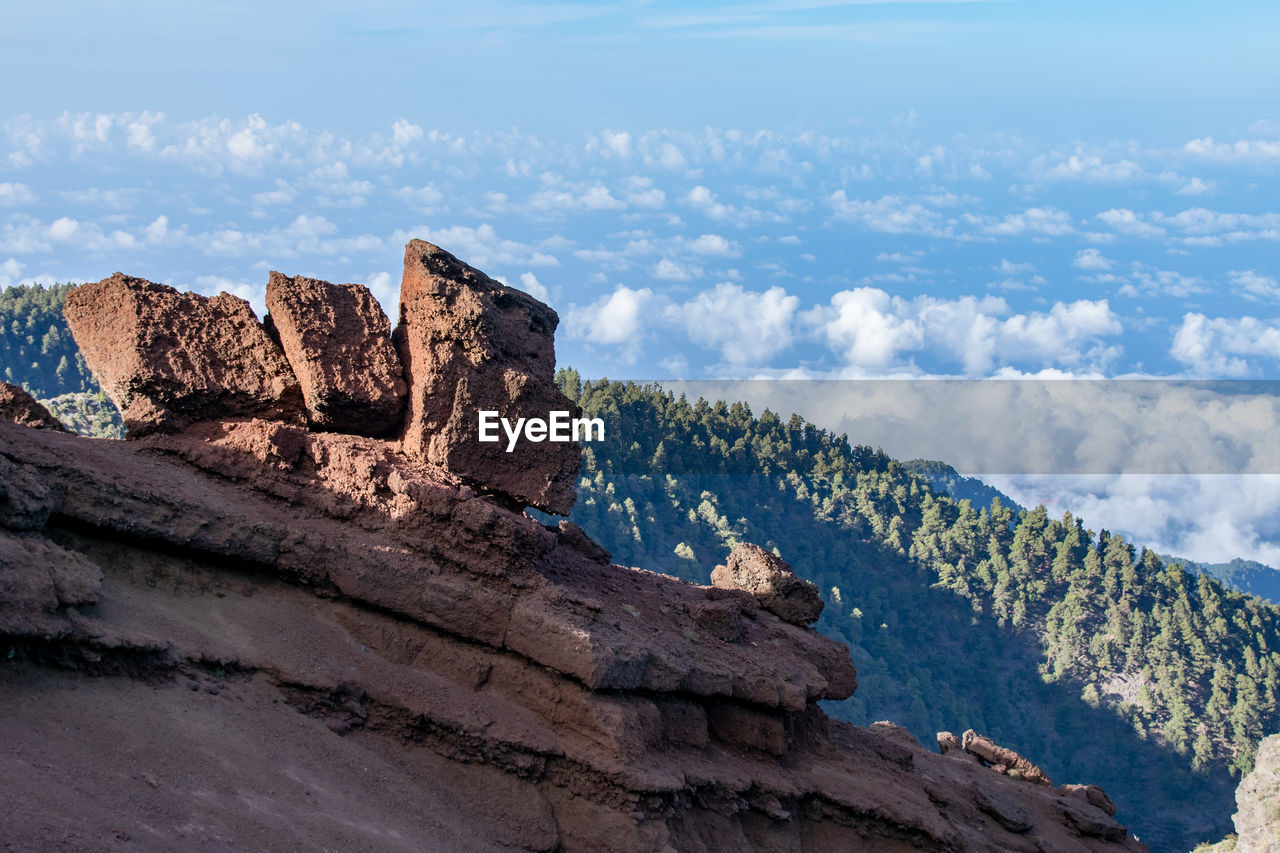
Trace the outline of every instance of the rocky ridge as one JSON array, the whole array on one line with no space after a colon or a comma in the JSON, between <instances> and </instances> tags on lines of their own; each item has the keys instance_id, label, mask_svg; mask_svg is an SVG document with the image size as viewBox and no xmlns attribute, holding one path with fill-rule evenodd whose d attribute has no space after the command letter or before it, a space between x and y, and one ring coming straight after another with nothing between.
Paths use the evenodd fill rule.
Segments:
<instances>
[{"instance_id":1,"label":"rocky ridge","mask_svg":"<svg viewBox=\"0 0 1280 853\"><path fill-rule=\"evenodd\" d=\"M526 504L565 511L572 502L573 446L511 459L468 444L463 424L476 407L565 407L552 391L554 311L417 240L408 247L397 347L408 401L400 438L383 438L396 379L383 350L383 376L346 377L308 324L345 325L347 314L330 308L352 291L273 275L277 288L303 287L317 301L271 334L226 297L206 300L117 274L68 302L68 321L98 377L124 410L134 441L102 441L0 422L0 631L8 651L0 680L12 745L0 765L14 792L0 835L22 846L159 849L198 844L476 850L1142 850L1094 795L932 753L891 723L859 729L827 718L816 702L850 696L857 679L846 648L808 629L822 602L774 555L750 545L736 550L710 588L619 565L577 525L544 526L520 511ZM363 307L363 330L347 352L374 353L386 337ZM320 389L342 389L342 432L323 421Z\"/></svg>"}]
</instances>

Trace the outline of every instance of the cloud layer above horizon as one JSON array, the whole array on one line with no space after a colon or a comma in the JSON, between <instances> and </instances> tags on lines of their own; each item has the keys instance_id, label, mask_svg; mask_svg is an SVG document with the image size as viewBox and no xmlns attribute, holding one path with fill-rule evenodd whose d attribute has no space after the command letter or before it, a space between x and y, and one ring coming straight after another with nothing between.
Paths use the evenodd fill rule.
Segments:
<instances>
[{"instance_id":1,"label":"cloud layer above horizon","mask_svg":"<svg viewBox=\"0 0 1280 853\"><path fill-rule=\"evenodd\" d=\"M1011 132L983 136L923 131L910 111L848 135L706 128L697 131L618 129L550 136L513 131L452 134L403 117L365 136L262 117L173 120L158 112L9 117L0 122L0 283L97 279L117 269L205 292L228 290L260 305L267 269L368 283L394 318L401 246L412 236L431 240L480 268L551 303L560 313L559 360L592 375L683 378L769 376L1060 376L1176 375L1203 378L1272 378L1280 365L1280 268L1275 261L1280 212L1273 204L1280 161L1280 125L1266 119L1175 142L1032 143Z\"/></svg>"}]
</instances>

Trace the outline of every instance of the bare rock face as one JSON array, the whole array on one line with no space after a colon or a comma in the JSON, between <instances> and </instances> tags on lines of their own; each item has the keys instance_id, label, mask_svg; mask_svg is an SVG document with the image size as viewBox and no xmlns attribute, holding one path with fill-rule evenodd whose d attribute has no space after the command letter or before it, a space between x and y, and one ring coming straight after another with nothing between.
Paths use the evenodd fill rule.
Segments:
<instances>
[{"instance_id":1,"label":"bare rock face","mask_svg":"<svg viewBox=\"0 0 1280 853\"><path fill-rule=\"evenodd\" d=\"M1280 735L1271 735L1260 742L1254 769L1242 779L1236 791L1237 811L1233 818L1237 834L1235 850L1239 853L1268 853L1280 849Z\"/></svg>"},{"instance_id":2,"label":"bare rock face","mask_svg":"<svg viewBox=\"0 0 1280 853\"><path fill-rule=\"evenodd\" d=\"M89 368L121 411L130 437L181 430L194 422L238 415L259 415L280 420L299 420L303 414L299 384L278 345L269 338L247 302L224 292L213 298L180 292L171 287L116 273L112 277L76 288L67 295L64 315Z\"/></svg>"},{"instance_id":3,"label":"bare rock face","mask_svg":"<svg viewBox=\"0 0 1280 853\"><path fill-rule=\"evenodd\" d=\"M987 850L1066 853L1145 849L1087 795L1001 776L978 762L935 755L895 725L858 728L826 717L818 702L850 696L857 683L847 648L813 631L761 614L762 601L743 590L706 587L611 563L580 529L550 527L481 497L447 472L406 456L394 442L307 429L277 421L240 418L199 422L184 432L109 443L0 422L0 639L9 651L0 685L6 737L0 771L8 786L0 836L17 849L108 849L134 838L139 849L186 849L194 830L231 847L500 851Z\"/></svg>"},{"instance_id":4,"label":"bare rock face","mask_svg":"<svg viewBox=\"0 0 1280 853\"><path fill-rule=\"evenodd\" d=\"M41 404L20 386L0 382L0 420L7 421L39 429L50 429L60 431L66 431L65 427Z\"/></svg>"},{"instance_id":5,"label":"bare rock face","mask_svg":"<svg viewBox=\"0 0 1280 853\"><path fill-rule=\"evenodd\" d=\"M409 403L402 444L407 453L443 467L481 488L506 497L516 505L531 505L552 513L568 514L574 501L580 450L576 443L522 442L514 452L506 453L506 440L486 444L478 442L478 411L494 410L514 424L520 416L547 419L552 411L566 411L575 418L580 412L555 386L553 334L559 321L555 311L527 294L500 284L436 246L414 239L406 247L400 302L400 321L393 336L409 382Z\"/></svg>"},{"instance_id":6,"label":"bare rock face","mask_svg":"<svg viewBox=\"0 0 1280 853\"><path fill-rule=\"evenodd\" d=\"M763 608L773 613L783 620L802 627L812 624L819 616L824 606L815 585L796 576L788 563L761 547L745 542L730 552L726 565L716 567L711 574L712 585L720 588L745 590L756 596Z\"/></svg>"},{"instance_id":7,"label":"bare rock face","mask_svg":"<svg viewBox=\"0 0 1280 853\"><path fill-rule=\"evenodd\" d=\"M301 276L289 277L273 271L270 275L265 295L269 318L287 358L298 379L311 423L323 430L374 436L390 433L400 426L407 389L399 357L390 341L390 322L368 288L357 284L334 284Z\"/></svg>"},{"instance_id":8,"label":"bare rock face","mask_svg":"<svg viewBox=\"0 0 1280 853\"><path fill-rule=\"evenodd\" d=\"M981 759L1001 773L1021 778L1027 781L1044 785L1053 785L1048 776L1035 764L1014 751L998 745L988 738L970 729L963 734L963 747L964 751Z\"/></svg>"}]
</instances>

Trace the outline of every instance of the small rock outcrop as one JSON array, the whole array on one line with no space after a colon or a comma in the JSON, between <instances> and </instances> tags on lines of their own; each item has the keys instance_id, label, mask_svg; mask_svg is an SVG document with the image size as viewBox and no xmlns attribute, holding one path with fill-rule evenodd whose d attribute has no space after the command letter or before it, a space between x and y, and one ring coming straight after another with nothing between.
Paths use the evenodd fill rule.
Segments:
<instances>
[{"instance_id":1,"label":"small rock outcrop","mask_svg":"<svg viewBox=\"0 0 1280 853\"><path fill-rule=\"evenodd\" d=\"M130 438L158 432L176 432L197 421L236 416L253 416L298 420L303 415L299 384L278 345L267 335L248 302L226 293L210 298L117 273L107 279L75 288L67 296L63 313L88 366L120 410Z\"/></svg>"},{"instance_id":2,"label":"small rock outcrop","mask_svg":"<svg viewBox=\"0 0 1280 853\"><path fill-rule=\"evenodd\" d=\"M65 431L65 426L23 388L12 384L0 382L0 421L12 422L35 428Z\"/></svg>"},{"instance_id":3,"label":"small rock outcrop","mask_svg":"<svg viewBox=\"0 0 1280 853\"><path fill-rule=\"evenodd\" d=\"M978 758L1001 773L1017 777L1036 784L1052 785L1051 779L1037 765L1014 751L998 745L990 739L970 729L963 734L962 744L964 751Z\"/></svg>"},{"instance_id":4,"label":"small rock outcrop","mask_svg":"<svg viewBox=\"0 0 1280 853\"><path fill-rule=\"evenodd\" d=\"M1237 811L1233 818L1237 835L1234 848L1226 847L1221 849L1232 849L1238 853L1271 853L1280 849L1280 735L1272 735L1259 742L1254 769L1242 779L1236 790Z\"/></svg>"},{"instance_id":5,"label":"small rock outcrop","mask_svg":"<svg viewBox=\"0 0 1280 853\"><path fill-rule=\"evenodd\" d=\"M497 492L520 506L531 505L551 513L567 515L576 499L576 476L581 457L577 443L523 443L518 453L506 453L506 440L485 444L478 441L478 411L494 410L514 424L521 417L547 418L552 411L580 412L554 383L554 334L559 318L552 309L527 294L501 284L431 243L415 239L406 246L400 301L400 320L393 336L411 386L402 444L407 453L445 468L482 489Z\"/></svg>"},{"instance_id":6,"label":"small rock outcrop","mask_svg":"<svg viewBox=\"0 0 1280 853\"><path fill-rule=\"evenodd\" d=\"M272 270L265 292L270 323L300 384L310 422L322 430L377 436L396 431L401 424L407 389L399 357L390 340L390 322L367 286L355 284L335 284L301 276L289 277Z\"/></svg>"},{"instance_id":7,"label":"small rock outcrop","mask_svg":"<svg viewBox=\"0 0 1280 853\"><path fill-rule=\"evenodd\" d=\"M803 627L812 624L821 613L824 604L815 585L796 576L788 563L758 545L743 543L730 552L726 565L716 567L711 574L712 584L719 588L744 590L751 593L759 600L760 606L787 622Z\"/></svg>"}]
</instances>

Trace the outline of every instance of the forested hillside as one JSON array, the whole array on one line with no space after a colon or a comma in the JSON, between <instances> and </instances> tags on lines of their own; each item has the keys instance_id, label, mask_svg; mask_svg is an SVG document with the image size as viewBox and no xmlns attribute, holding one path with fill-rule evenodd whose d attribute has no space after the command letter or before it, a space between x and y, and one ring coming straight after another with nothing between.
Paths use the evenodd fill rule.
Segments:
<instances>
[{"instance_id":1,"label":"forested hillside","mask_svg":"<svg viewBox=\"0 0 1280 853\"><path fill-rule=\"evenodd\" d=\"M1137 833L1157 849L1182 850L1229 831L1234 779L1250 768L1258 738L1280 728L1276 697L1280 650L1280 613L1257 598L1230 591L1208 575L1194 575L1073 516L1050 518L1042 507L1015 515L997 499L984 508L946 497L882 453L821 430L798 416L755 415L744 405L681 400L659 389L615 382L585 382L571 369L558 374L563 387L590 415L605 418L608 441L586 446L574 519L625 562L705 583L712 567L740 540L775 548L802 575L818 584L828 605L817 628L848 643L859 669L859 691L829 711L859 724L885 718L905 724L928 745L937 730L974 728L1040 761L1057 781L1091 781L1109 788Z\"/></svg>"},{"instance_id":2,"label":"forested hillside","mask_svg":"<svg viewBox=\"0 0 1280 853\"><path fill-rule=\"evenodd\" d=\"M74 284L56 284L47 288L38 284L8 287L0 295L0 380L21 386L44 403L57 418L76 432L99 437L123 438L123 425L118 412L102 392L86 365L63 318L62 309L66 294Z\"/></svg>"},{"instance_id":3,"label":"forested hillside","mask_svg":"<svg viewBox=\"0 0 1280 853\"><path fill-rule=\"evenodd\" d=\"M38 285L9 287L0 293L0 378L7 382L23 385L36 398L48 398L67 393L97 390L97 386L86 366L62 317L62 307L66 292L75 285L57 284L47 288Z\"/></svg>"}]
</instances>

